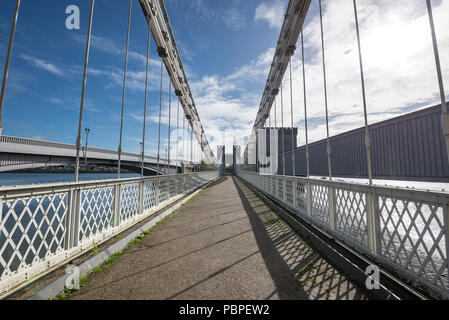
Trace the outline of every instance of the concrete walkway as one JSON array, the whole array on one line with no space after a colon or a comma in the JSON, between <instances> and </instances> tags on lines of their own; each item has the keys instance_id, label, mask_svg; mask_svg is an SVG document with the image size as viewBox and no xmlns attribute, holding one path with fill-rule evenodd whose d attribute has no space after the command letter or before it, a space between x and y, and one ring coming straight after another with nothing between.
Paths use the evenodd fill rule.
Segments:
<instances>
[{"instance_id":1,"label":"concrete walkway","mask_svg":"<svg viewBox=\"0 0 449 320\"><path fill-rule=\"evenodd\" d=\"M184 206L164 223L158 226L138 244L125 251L110 267L90 276L81 290L71 295L69 299L195 299L201 300L214 299L236 300L243 299L366 299L365 292L349 281L295 233L252 192L236 178L228 176L221 179Z\"/></svg>"}]
</instances>

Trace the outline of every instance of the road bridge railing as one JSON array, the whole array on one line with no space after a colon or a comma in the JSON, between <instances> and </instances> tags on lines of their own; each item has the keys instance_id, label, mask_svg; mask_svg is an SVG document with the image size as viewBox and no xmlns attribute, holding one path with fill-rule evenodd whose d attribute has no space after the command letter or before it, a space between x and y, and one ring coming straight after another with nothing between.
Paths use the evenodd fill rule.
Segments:
<instances>
[{"instance_id":1,"label":"road bridge railing","mask_svg":"<svg viewBox=\"0 0 449 320\"><path fill-rule=\"evenodd\" d=\"M449 254L449 219L448 215L449 193L372 185L368 185L281 175L266 175L236 169L236 174L246 182L273 198L290 209L301 218L350 246L358 252L367 256L378 265L396 274L411 285L424 291L436 298L449 298L448 260Z\"/></svg>"},{"instance_id":2,"label":"road bridge railing","mask_svg":"<svg viewBox=\"0 0 449 320\"><path fill-rule=\"evenodd\" d=\"M207 183L218 176L218 172L214 170L194 173L141 178L111 180L10 187L0 188L0 297L4 296L55 269L141 221Z\"/></svg>"}]
</instances>

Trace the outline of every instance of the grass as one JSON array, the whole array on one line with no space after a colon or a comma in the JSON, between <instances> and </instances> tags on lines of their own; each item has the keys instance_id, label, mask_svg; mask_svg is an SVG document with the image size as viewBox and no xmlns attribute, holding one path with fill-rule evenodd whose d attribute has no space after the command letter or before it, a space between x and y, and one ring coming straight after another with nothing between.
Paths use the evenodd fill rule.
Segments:
<instances>
[{"instance_id":1,"label":"grass","mask_svg":"<svg viewBox=\"0 0 449 320\"><path fill-rule=\"evenodd\" d=\"M139 235L134 239L128 243L124 249L115 253L105 261L102 265L98 266L92 270L89 274L80 277L80 289L84 286L89 277L91 277L102 270L110 268L115 261L128 249L138 244L143 240L145 236L149 234L158 226L162 224L167 221L170 217L199 195L199 192L168 215L159 221L152 227ZM65 288L55 299L48 299L51 300L66 300L70 295L80 290L73 289L69 289ZM92 250L91 256L94 256L98 254L100 250L96 245ZM121 235L117 237L121 239L125 236Z\"/></svg>"},{"instance_id":2,"label":"grass","mask_svg":"<svg viewBox=\"0 0 449 320\"><path fill-rule=\"evenodd\" d=\"M99 247L97 246L96 246L92 249L91 256L91 257L96 256L100 251Z\"/></svg>"}]
</instances>

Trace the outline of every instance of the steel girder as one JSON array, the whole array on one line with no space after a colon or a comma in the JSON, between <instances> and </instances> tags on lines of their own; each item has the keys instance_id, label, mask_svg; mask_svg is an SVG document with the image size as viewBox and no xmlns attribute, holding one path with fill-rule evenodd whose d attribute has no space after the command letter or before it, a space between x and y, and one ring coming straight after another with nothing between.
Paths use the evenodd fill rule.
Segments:
<instances>
[{"instance_id":1,"label":"steel girder","mask_svg":"<svg viewBox=\"0 0 449 320\"><path fill-rule=\"evenodd\" d=\"M296 45L311 3L311 0L290 0L288 6L283 25L278 42L271 68L258 112L253 128L252 136L257 128L262 128L266 121L270 112L276 96L279 92L279 89L290 60L296 49Z\"/></svg>"},{"instance_id":2,"label":"steel girder","mask_svg":"<svg viewBox=\"0 0 449 320\"><path fill-rule=\"evenodd\" d=\"M159 54L165 65L172 82L175 92L179 98L187 119L189 122L206 158L209 163L216 164L217 162L204 132L204 129L201 123L184 69L170 22L163 0L139 0L141 6L152 33L154 39L158 48Z\"/></svg>"}]
</instances>

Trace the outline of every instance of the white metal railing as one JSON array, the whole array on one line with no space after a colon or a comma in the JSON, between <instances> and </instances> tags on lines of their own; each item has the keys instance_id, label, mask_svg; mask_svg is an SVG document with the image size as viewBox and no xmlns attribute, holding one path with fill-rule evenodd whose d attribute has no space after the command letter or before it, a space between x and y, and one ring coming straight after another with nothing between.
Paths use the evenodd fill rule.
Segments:
<instances>
[{"instance_id":1,"label":"white metal railing","mask_svg":"<svg viewBox=\"0 0 449 320\"><path fill-rule=\"evenodd\" d=\"M395 272L415 286L424 290L434 297L449 299L448 261L449 253L449 220L448 215L449 193L400 188L377 186L277 175L260 175L256 173L237 170L237 175L250 184L273 197L288 207L301 217L361 252L368 255L381 265Z\"/></svg>"},{"instance_id":2,"label":"white metal railing","mask_svg":"<svg viewBox=\"0 0 449 320\"><path fill-rule=\"evenodd\" d=\"M213 179L219 174L216 170L197 173L141 178L41 185L0 188L0 297L14 289L72 259L133 225Z\"/></svg>"}]
</instances>

